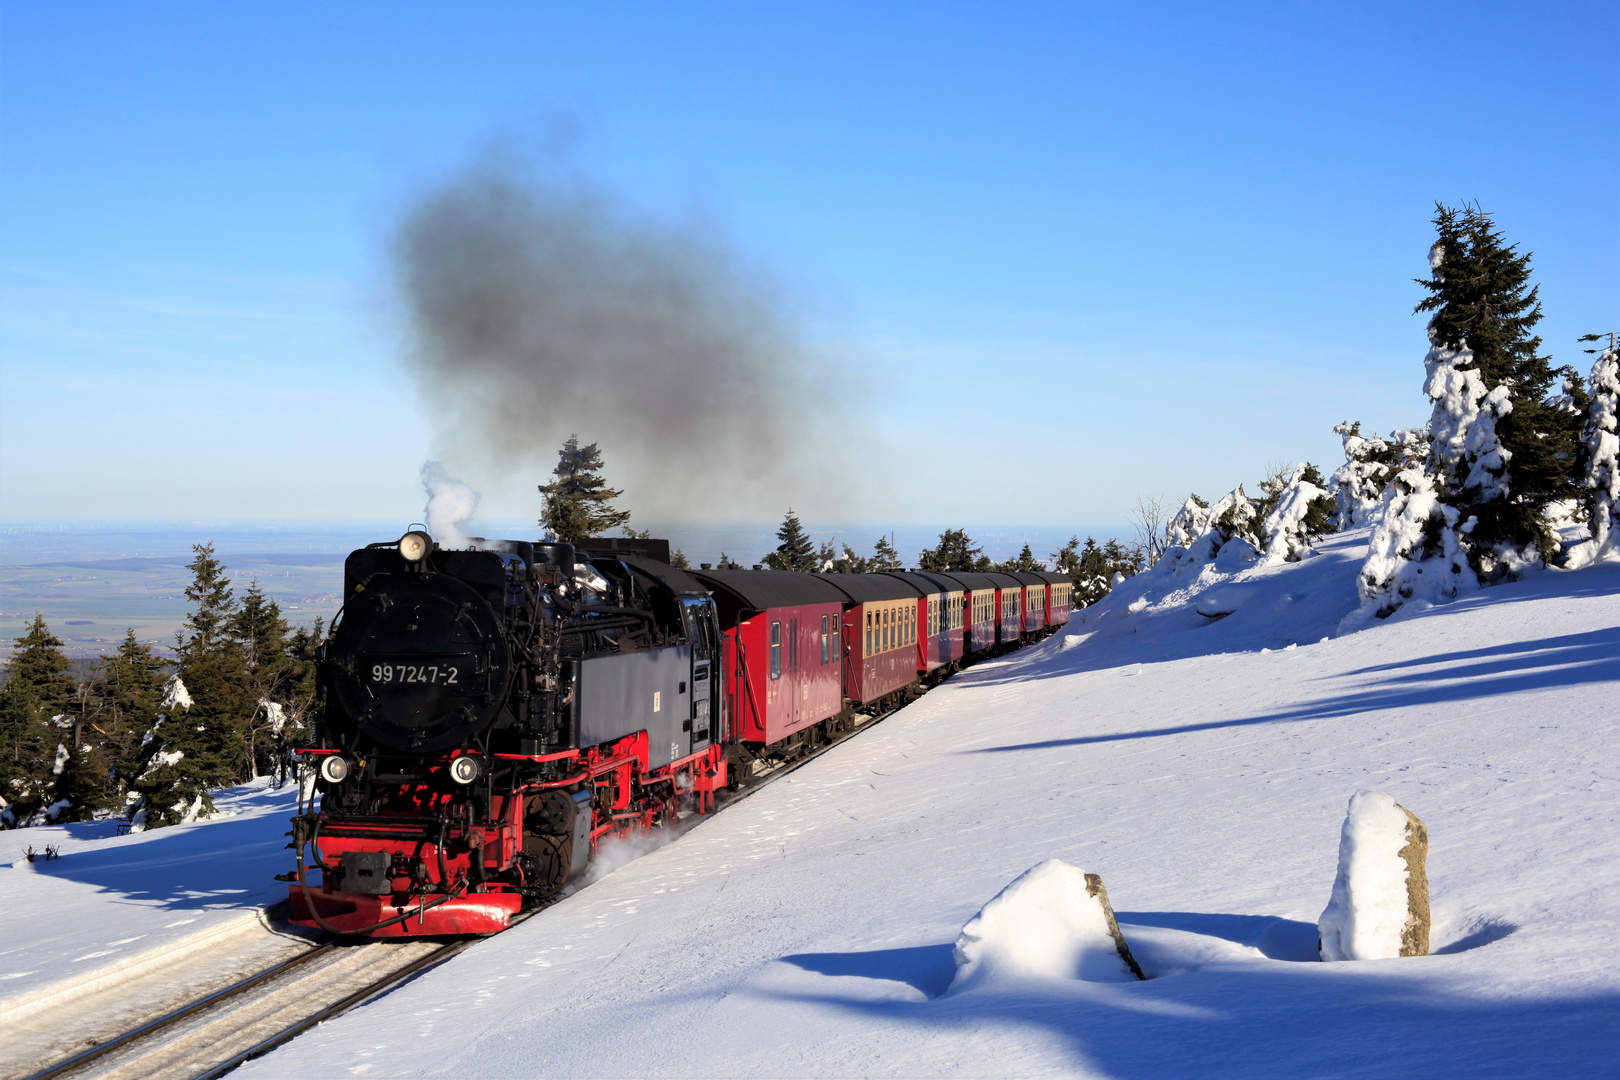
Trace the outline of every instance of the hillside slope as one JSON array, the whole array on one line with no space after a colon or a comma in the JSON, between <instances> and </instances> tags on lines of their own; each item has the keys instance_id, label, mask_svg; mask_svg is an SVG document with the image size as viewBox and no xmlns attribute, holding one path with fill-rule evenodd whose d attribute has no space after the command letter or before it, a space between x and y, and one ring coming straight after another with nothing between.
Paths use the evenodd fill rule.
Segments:
<instances>
[{"instance_id":1,"label":"hillside slope","mask_svg":"<svg viewBox=\"0 0 1620 1080\"><path fill-rule=\"evenodd\" d=\"M506 934L241 1070L248 1077L749 1075L1464 1076L1615 1076L1620 1012L1620 816L1614 747L1620 744L1620 564L1549 574L1325 641L1351 609L1363 535L1338 538L1306 562L1269 568L1198 566L1132 580L1066 635L963 674L878 726ZM1016 875L1052 856L1102 875L1147 981L1120 984L1033 977L944 995L954 973L952 945L966 920ZM1315 963L1316 919L1329 897L1346 799L1369 785L1386 791L1427 820L1435 920L1432 957L1336 964Z\"/></svg>"}]
</instances>

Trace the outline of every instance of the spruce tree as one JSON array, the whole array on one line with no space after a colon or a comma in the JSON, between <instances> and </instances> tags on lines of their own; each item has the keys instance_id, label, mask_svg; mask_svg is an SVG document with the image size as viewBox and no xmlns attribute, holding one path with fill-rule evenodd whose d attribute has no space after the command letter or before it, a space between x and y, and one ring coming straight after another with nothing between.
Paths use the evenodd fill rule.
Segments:
<instances>
[{"instance_id":1,"label":"spruce tree","mask_svg":"<svg viewBox=\"0 0 1620 1080\"><path fill-rule=\"evenodd\" d=\"M90 723L91 733L105 752L115 791L121 797L145 763L139 742L157 711L162 695L163 673L168 664L148 646L138 641L133 628L129 628L116 653L102 657L97 669L94 689L96 704Z\"/></svg>"},{"instance_id":2,"label":"spruce tree","mask_svg":"<svg viewBox=\"0 0 1620 1080\"><path fill-rule=\"evenodd\" d=\"M803 529L800 520L790 507L776 534L780 542L778 547L763 558L764 565L776 570L798 572L809 572L816 569L816 553L815 546Z\"/></svg>"},{"instance_id":3,"label":"spruce tree","mask_svg":"<svg viewBox=\"0 0 1620 1080\"><path fill-rule=\"evenodd\" d=\"M1071 539L1056 552L1051 553L1049 557L1056 571L1069 577L1072 582L1079 567L1079 541L1076 533ZM1088 544L1095 546L1095 542L1088 537Z\"/></svg>"},{"instance_id":4,"label":"spruce tree","mask_svg":"<svg viewBox=\"0 0 1620 1080\"><path fill-rule=\"evenodd\" d=\"M1165 538L1167 546L1189 546L1209 529L1209 503L1195 493L1191 493L1180 509L1165 524Z\"/></svg>"},{"instance_id":5,"label":"spruce tree","mask_svg":"<svg viewBox=\"0 0 1620 1080\"><path fill-rule=\"evenodd\" d=\"M90 737L69 751L64 744L59 744L60 766L53 769L54 779L50 796L53 804L66 804L50 818L55 822L92 820L101 812L112 809L119 804L116 782L108 750L99 740Z\"/></svg>"},{"instance_id":6,"label":"spruce tree","mask_svg":"<svg viewBox=\"0 0 1620 1080\"><path fill-rule=\"evenodd\" d=\"M1027 542L1019 554L1006 560L993 564L993 570L1000 572L1030 572L1038 570L1044 570L1044 566L1035 560L1030 546Z\"/></svg>"},{"instance_id":7,"label":"spruce tree","mask_svg":"<svg viewBox=\"0 0 1620 1080\"><path fill-rule=\"evenodd\" d=\"M1072 603L1077 608L1088 606L1109 595L1116 577L1129 577L1141 570L1142 554L1113 539L1104 546L1099 546L1094 538L1088 536L1082 548L1076 535L1062 549L1051 556L1057 571L1066 575L1073 584Z\"/></svg>"},{"instance_id":8,"label":"spruce tree","mask_svg":"<svg viewBox=\"0 0 1620 1080\"><path fill-rule=\"evenodd\" d=\"M288 627L274 599L266 597L255 578L250 584L231 623L231 633L242 662L243 697L247 712L245 760L249 779L258 776L260 764L271 765L275 756L275 741L288 719L287 690L295 678L295 665L288 653Z\"/></svg>"},{"instance_id":9,"label":"spruce tree","mask_svg":"<svg viewBox=\"0 0 1620 1080\"><path fill-rule=\"evenodd\" d=\"M154 725L141 772L134 782L147 828L175 824L212 811L212 801L207 790L243 780L252 770L247 758L247 730L257 705L244 678L245 666L241 646L231 631L237 624L238 612L229 581L211 543L194 545L193 578L185 593L194 606L176 640L176 665L168 687L166 721Z\"/></svg>"},{"instance_id":10,"label":"spruce tree","mask_svg":"<svg viewBox=\"0 0 1620 1080\"><path fill-rule=\"evenodd\" d=\"M613 508L612 501L622 495L622 490L609 488L600 473L605 466L596 443L580 447L577 434L570 436L560 451L553 482L538 487L545 500L544 512L539 524L561 542L575 543L627 525L631 513Z\"/></svg>"},{"instance_id":11,"label":"spruce tree","mask_svg":"<svg viewBox=\"0 0 1620 1080\"><path fill-rule=\"evenodd\" d=\"M1519 254L1477 204L1454 209L1437 203L1430 278L1416 281L1429 292L1415 310L1433 313L1428 326L1431 349L1427 390L1436 403L1431 468L1438 478L1441 501L1459 511L1459 541L1477 573L1487 580L1510 574L1528 559L1553 560L1558 543L1543 514L1550 502L1581 497L1575 472L1582 419L1548 401L1555 373L1532 330L1542 317L1537 287L1530 284L1530 253Z\"/></svg>"},{"instance_id":12,"label":"spruce tree","mask_svg":"<svg viewBox=\"0 0 1620 1080\"><path fill-rule=\"evenodd\" d=\"M1335 498L1326 490L1326 482L1317 467L1307 462L1299 464L1281 484L1268 483L1268 509L1261 529L1266 546L1263 555L1267 562L1299 561L1315 540L1332 531L1336 508Z\"/></svg>"},{"instance_id":13,"label":"spruce tree","mask_svg":"<svg viewBox=\"0 0 1620 1080\"><path fill-rule=\"evenodd\" d=\"M856 553L850 545L846 543L841 546L841 553L833 562L831 568L832 572L841 573L867 573L873 571L872 560Z\"/></svg>"},{"instance_id":14,"label":"spruce tree","mask_svg":"<svg viewBox=\"0 0 1620 1080\"><path fill-rule=\"evenodd\" d=\"M893 535L880 535L874 545L874 554L867 562L862 572L882 572L902 569L903 564L893 540Z\"/></svg>"},{"instance_id":15,"label":"spruce tree","mask_svg":"<svg viewBox=\"0 0 1620 1080\"><path fill-rule=\"evenodd\" d=\"M62 732L50 721L70 708L75 696L76 682L71 674L71 661L62 653L61 642L51 633L41 613L37 613L27 632L17 638L0 687L0 736L5 740L0 755L0 798L4 799L6 821L20 825L48 804L55 781L56 750Z\"/></svg>"},{"instance_id":16,"label":"spruce tree","mask_svg":"<svg viewBox=\"0 0 1620 1080\"><path fill-rule=\"evenodd\" d=\"M229 622L229 632L234 641L246 670L252 672L264 667L277 668L285 666L289 627L281 615L279 606L274 599L266 595L255 578L251 582Z\"/></svg>"},{"instance_id":17,"label":"spruce tree","mask_svg":"<svg viewBox=\"0 0 1620 1080\"><path fill-rule=\"evenodd\" d=\"M919 567L925 571L983 571L991 568L989 561L984 555L981 547L973 543L963 529L948 529L941 533L936 547L922 551L919 557Z\"/></svg>"}]
</instances>

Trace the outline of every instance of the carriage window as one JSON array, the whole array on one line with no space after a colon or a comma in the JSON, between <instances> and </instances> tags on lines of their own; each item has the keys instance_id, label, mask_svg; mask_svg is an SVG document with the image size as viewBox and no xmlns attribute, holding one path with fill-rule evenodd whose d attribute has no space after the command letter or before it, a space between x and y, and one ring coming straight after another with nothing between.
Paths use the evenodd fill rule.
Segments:
<instances>
[{"instance_id":1,"label":"carriage window","mask_svg":"<svg viewBox=\"0 0 1620 1080\"><path fill-rule=\"evenodd\" d=\"M869 656L873 651L873 614L869 610L866 614L865 643L865 654Z\"/></svg>"},{"instance_id":2,"label":"carriage window","mask_svg":"<svg viewBox=\"0 0 1620 1080\"><path fill-rule=\"evenodd\" d=\"M770 678L774 680L780 678L781 672L781 623L774 620L771 624L769 649L770 657Z\"/></svg>"},{"instance_id":3,"label":"carriage window","mask_svg":"<svg viewBox=\"0 0 1620 1080\"><path fill-rule=\"evenodd\" d=\"M824 614L821 618L821 664L825 667L829 662L830 649L829 626L829 617Z\"/></svg>"}]
</instances>

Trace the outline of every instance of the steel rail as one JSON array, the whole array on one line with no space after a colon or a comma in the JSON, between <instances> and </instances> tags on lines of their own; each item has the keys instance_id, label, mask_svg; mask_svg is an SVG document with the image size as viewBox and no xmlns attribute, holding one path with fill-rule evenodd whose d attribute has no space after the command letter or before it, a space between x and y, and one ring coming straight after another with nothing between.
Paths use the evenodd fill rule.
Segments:
<instances>
[{"instance_id":1,"label":"steel rail","mask_svg":"<svg viewBox=\"0 0 1620 1080\"><path fill-rule=\"evenodd\" d=\"M72 1057L60 1061L25 1078L25 1080L46 1080L87 1064L108 1053L128 1045L132 1042L154 1034L203 1010L255 987L271 979L297 968L334 948L337 941L328 941L316 945L307 951L215 992L105 1041Z\"/></svg>"},{"instance_id":2,"label":"steel rail","mask_svg":"<svg viewBox=\"0 0 1620 1080\"><path fill-rule=\"evenodd\" d=\"M194 1080L215 1080L248 1061L267 1053L326 1020L333 1018L388 990L418 973L447 960L481 940L477 937L450 943L383 976L357 991L289 1025L280 1031L204 1072L197 1074Z\"/></svg>"}]
</instances>

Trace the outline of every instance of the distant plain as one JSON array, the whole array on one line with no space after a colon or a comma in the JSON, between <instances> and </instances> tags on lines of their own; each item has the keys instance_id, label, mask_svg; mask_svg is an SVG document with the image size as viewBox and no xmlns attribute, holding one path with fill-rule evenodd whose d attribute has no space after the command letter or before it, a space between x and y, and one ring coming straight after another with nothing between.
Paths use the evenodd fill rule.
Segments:
<instances>
[{"instance_id":1,"label":"distant plain","mask_svg":"<svg viewBox=\"0 0 1620 1080\"><path fill-rule=\"evenodd\" d=\"M112 653L131 627L140 641L162 647L171 645L189 610L185 595L193 544L212 541L238 596L255 580L279 605L290 626L311 625L317 617L330 621L341 605L343 560L354 548L400 535L405 525L397 522L312 526L177 524L151 525L0 525L0 656L9 655L15 639L23 633L39 611L70 657L81 659ZM775 524L651 527L655 535L668 536L694 563L718 561L720 553L751 566L776 545ZM1028 542L1037 559L1045 560L1071 536L1127 537L1130 530L1117 526L1087 529L968 525L967 530L993 560L1012 557ZM806 525L816 543L832 538L866 556L883 530L880 526L820 526ZM943 527L914 525L892 529L894 542L909 566L919 550L934 543ZM533 524L501 521L480 526L490 536L531 537Z\"/></svg>"}]
</instances>

